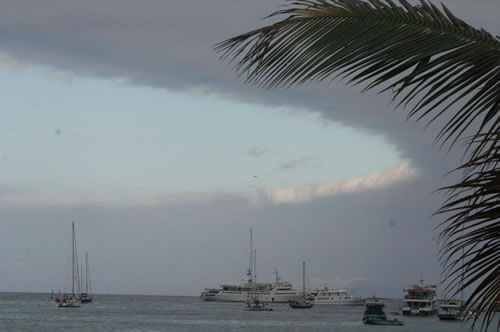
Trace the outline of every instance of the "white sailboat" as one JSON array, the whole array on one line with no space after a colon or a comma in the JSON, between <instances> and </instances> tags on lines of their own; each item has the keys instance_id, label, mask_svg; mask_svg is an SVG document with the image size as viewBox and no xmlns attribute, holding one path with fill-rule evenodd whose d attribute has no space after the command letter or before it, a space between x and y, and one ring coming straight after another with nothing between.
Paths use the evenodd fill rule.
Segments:
<instances>
[{"instance_id":1,"label":"white sailboat","mask_svg":"<svg viewBox=\"0 0 500 332\"><path fill-rule=\"evenodd\" d=\"M303 295L302 299L295 300L291 300L289 303L290 306L295 309L305 309L312 308L314 304L314 303L307 298L307 296L305 284L305 261L303 261Z\"/></svg>"},{"instance_id":2,"label":"white sailboat","mask_svg":"<svg viewBox=\"0 0 500 332\"><path fill-rule=\"evenodd\" d=\"M75 308L80 307L81 302L79 297L76 295L80 293L79 290L79 279L78 262L76 246L75 230L74 221L72 224L72 294L65 294L61 297L56 297L56 303L58 307L67 308Z\"/></svg>"},{"instance_id":3,"label":"white sailboat","mask_svg":"<svg viewBox=\"0 0 500 332\"><path fill-rule=\"evenodd\" d=\"M253 258L252 255L252 249L253 245L252 240L252 229L250 229L250 273L252 277L253 282L251 287L251 291L247 293L247 300L246 298L244 309L248 311L272 311L272 307L267 307L265 302L259 299L259 293L255 285L257 284L256 261L256 250L253 250Z\"/></svg>"},{"instance_id":4,"label":"white sailboat","mask_svg":"<svg viewBox=\"0 0 500 332\"><path fill-rule=\"evenodd\" d=\"M80 293L80 299L82 303L87 303L92 302L93 299L91 295L92 293L92 287L91 283L89 266L88 261L88 254L86 251L85 278L85 292ZM83 279L81 289L83 290ZM82 271L82 276L83 274L83 269Z\"/></svg>"}]
</instances>

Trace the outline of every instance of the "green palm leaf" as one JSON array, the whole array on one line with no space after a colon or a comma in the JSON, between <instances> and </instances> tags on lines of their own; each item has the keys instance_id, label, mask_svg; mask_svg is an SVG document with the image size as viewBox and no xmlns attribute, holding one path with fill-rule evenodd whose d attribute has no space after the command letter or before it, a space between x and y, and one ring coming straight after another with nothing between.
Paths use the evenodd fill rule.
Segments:
<instances>
[{"instance_id":1,"label":"green palm leaf","mask_svg":"<svg viewBox=\"0 0 500 332\"><path fill-rule=\"evenodd\" d=\"M467 302L468 308L475 306L487 313L486 328L495 306L500 300L499 254L500 242L500 198L499 144L500 76L500 40L483 30L475 29L455 16L443 5L441 10L429 2L422 0L418 6L413 6L404 0L398 0L396 4L390 0L295 0L287 8L270 15L287 17L277 23L240 35L217 44L215 48L221 57L235 63L234 68L249 83L268 88L288 87L312 81L347 77L352 84L363 84L366 89L378 88L380 92L391 91L397 106L408 107L408 118L427 119L428 124L442 117L447 119L435 139L443 144L448 143L450 148L468 134L468 161L458 168L465 174L461 182L454 186L447 187L449 198L439 212L451 215L442 224L439 239L442 245L441 255L450 289L475 288Z\"/></svg>"}]
</instances>

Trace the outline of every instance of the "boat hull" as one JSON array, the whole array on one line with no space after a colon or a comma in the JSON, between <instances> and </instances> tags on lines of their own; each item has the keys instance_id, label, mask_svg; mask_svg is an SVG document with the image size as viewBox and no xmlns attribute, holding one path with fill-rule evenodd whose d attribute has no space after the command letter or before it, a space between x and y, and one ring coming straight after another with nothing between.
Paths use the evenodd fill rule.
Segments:
<instances>
[{"instance_id":1,"label":"boat hull","mask_svg":"<svg viewBox=\"0 0 500 332\"><path fill-rule=\"evenodd\" d=\"M287 303L290 301L298 300L302 298L302 296L297 294L284 295L268 294L254 294L246 292L241 292L238 294L225 293L221 292L219 294L208 296L203 296L200 298L204 301L223 302L245 302L249 296L257 296L260 301L268 303Z\"/></svg>"},{"instance_id":2,"label":"boat hull","mask_svg":"<svg viewBox=\"0 0 500 332\"><path fill-rule=\"evenodd\" d=\"M294 308L295 309L309 309L313 307L314 303L310 302L298 301L290 301L289 303L290 307Z\"/></svg>"},{"instance_id":3,"label":"boat hull","mask_svg":"<svg viewBox=\"0 0 500 332\"><path fill-rule=\"evenodd\" d=\"M314 304L319 305L326 305L345 306L364 306L364 302L363 300L355 301L319 301L315 300L314 303Z\"/></svg>"},{"instance_id":4,"label":"boat hull","mask_svg":"<svg viewBox=\"0 0 500 332\"><path fill-rule=\"evenodd\" d=\"M402 314L406 316L422 317L431 316L435 315L437 312L437 310L417 310L419 311L413 310L408 310L402 309Z\"/></svg>"},{"instance_id":5,"label":"boat hull","mask_svg":"<svg viewBox=\"0 0 500 332\"><path fill-rule=\"evenodd\" d=\"M463 320L463 319L456 315L438 315L439 319L442 320Z\"/></svg>"},{"instance_id":6,"label":"boat hull","mask_svg":"<svg viewBox=\"0 0 500 332\"><path fill-rule=\"evenodd\" d=\"M273 311L273 309L271 308L263 307L265 308L259 307L244 307L244 310L247 311Z\"/></svg>"},{"instance_id":7,"label":"boat hull","mask_svg":"<svg viewBox=\"0 0 500 332\"><path fill-rule=\"evenodd\" d=\"M77 300L66 300L64 299L59 302L57 302L57 306L61 308L79 308L81 304L81 301Z\"/></svg>"},{"instance_id":8,"label":"boat hull","mask_svg":"<svg viewBox=\"0 0 500 332\"><path fill-rule=\"evenodd\" d=\"M375 319L369 318L365 320L364 319L364 324L371 325L385 325L402 326L403 324L403 322L396 319L392 320Z\"/></svg>"}]
</instances>

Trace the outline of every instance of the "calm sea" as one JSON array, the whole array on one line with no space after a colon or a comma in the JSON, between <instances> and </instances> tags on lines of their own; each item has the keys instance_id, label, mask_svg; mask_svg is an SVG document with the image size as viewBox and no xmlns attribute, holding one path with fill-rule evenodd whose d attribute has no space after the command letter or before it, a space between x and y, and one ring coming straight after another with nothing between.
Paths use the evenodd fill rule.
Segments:
<instances>
[{"instance_id":1,"label":"calm sea","mask_svg":"<svg viewBox=\"0 0 500 332\"><path fill-rule=\"evenodd\" d=\"M386 331L390 330L405 331L471 331L459 322L439 321L438 316L418 318L401 316L396 317L404 322L405 326L366 326L362 324L363 307L335 306L316 306L308 310L293 310L286 304L272 304L273 312L245 312L241 303L228 303L202 302L196 297L95 295L93 303L84 304L79 308L57 308L54 301L49 299L49 294L8 293L0 293L0 331ZM386 312L398 311L399 306L398 301L386 301Z\"/></svg>"}]
</instances>

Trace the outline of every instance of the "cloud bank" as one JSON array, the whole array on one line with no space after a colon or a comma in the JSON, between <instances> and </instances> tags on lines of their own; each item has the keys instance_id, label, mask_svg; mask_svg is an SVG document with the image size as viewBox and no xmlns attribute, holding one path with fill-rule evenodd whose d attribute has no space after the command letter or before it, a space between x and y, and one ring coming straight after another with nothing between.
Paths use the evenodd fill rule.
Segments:
<instances>
[{"instance_id":1,"label":"cloud bank","mask_svg":"<svg viewBox=\"0 0 500 332\"><path fill-rule=\"evenodd\" d=\"M351 193L384 188L401 181L412 179L418 175L418 170L411 165L409 160L403 160L396 167L382 171L348 179L308 185L297 186L289 188L285 188L269 189L261 191L254 197L254 203L259 203L263 200L278 204L286 203L288 204L306 202L314 199L327 197L344 193Z\"/></svg>"}]
</instances>

